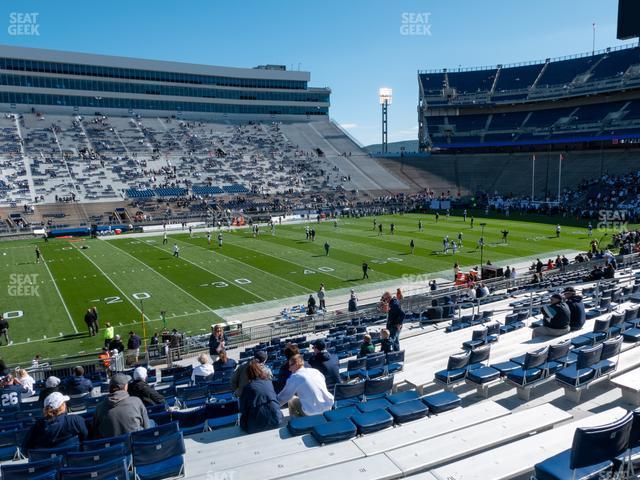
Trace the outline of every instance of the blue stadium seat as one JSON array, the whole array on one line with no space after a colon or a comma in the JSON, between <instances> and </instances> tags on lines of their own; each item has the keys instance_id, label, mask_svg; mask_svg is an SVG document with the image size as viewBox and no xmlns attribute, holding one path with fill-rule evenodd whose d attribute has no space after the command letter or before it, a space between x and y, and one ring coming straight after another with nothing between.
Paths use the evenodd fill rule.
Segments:
<instances>
[{"instance_id":1,"label":"blue stadium seat","mask_svg":"<svg viewBox=\"0 0 640 480\"><path fill-rule=\"evenodd\" d=\"M129 469L126 459L122 458L117 458L103 463L96 462L95 464L82 467L66 467L60 469L60 480L83 480L87 479L106 480L129 480Z\"/></svg>"},{"instance_id":2,"label":"blue stadium seat","mask_svg":"<svg viewBox=\"0 0 640 480\"><path fill-rule=\"evenodd\" d=\"M341 372L340 376L343 380L348 381L359 378L365 375L363 372L366 368L367 359L363 357L363 358L354 359L347 361L347 368L346 372Z\"/></svg>"},{"instance_id":3,"label":"blue stadium seat","mask_svg":"<svg viewBox=\"0 0 640 480\"><path fill-rule=\"evenodd\" d=\"M130 439L130 434L124 434L124 435L94 440L87 440L83 441L82 445L83 451L101 450L107 448L118 445L122 444L124 446L126 454L130 454L130 449L129 445Z\"/></svg>"},{"instance_id":4,"label":"blue stadium seat","mask_svg":"<svg viewBox=\"0 0 640 480\"><path fill-rule=\"evenodd\" d=\"M0 460L17 460L22 458L20 447L29 431L29 429L13 429L0 432Z\"/></svg>"},{"instance_id":5,"label":"blue stadium seat","mask_svg":"<svg viewBox=\"0 0 640 480\"><path fill-rule=\"evenodd\" d=\"M445 392L447 391L422 397L422 401L429 407L429 411L438 414L454 409L460 406L461 400L459 396L452 392Z\"/></svg>"},{"instance_id":6,"label":"blue stadium seat","mask_svg":"<svg viewBox=\"0 0 640 480\"><path fill-rule=\"evenodd\" d=\"M214 429L236 425L239 418L239 405L237 400L230 400L232 401L212 402L205 404L206 411L207 425L207 429Z\"/></svg>"},{"instance_id":7,"label":"blue stadium seat","mask_svg":"<svg viewBox=\"0 0 640 480\"><path fill-rule=\"evenodd\" d=\"M387 374L392 374L400 371L403 369L405 357L405 350L396 351L390 352L386 354L386 370Z\"/></svg>"},{"instance_id":8,"label":"blue stadium seat","mask_svg":"<svg viewBox=\"0 0 640 480\"><path fill-rule=\"evenodd\" d=\"M150 440L142 440L134 439L132 435L132 452L134 469L134 473L137 479L142 480L157 480L169 477L180 477L184 476L184 461L185 447L182 432L178 432L173 434L163 435L162 437Z\"/></svg>"},{"instance_id":9,"label":"blue stadium seat","mask_svg":"<svg viewBox=\"0 0 640 480\"><path fill-rule=\"evenodd\" d=\"M564 385L571 387L578 387L586 383L595 378L596 371L591 367L600 360L601 352L603 348L602 343L597 346L583 349L578 352L577 361L575 364L561 370L556 373L556 381Z\"/></svg>"},{"instance_id":10,"label":"blue stadium seat","mask_svg":"<svg viewBox=\"0 0 640 480\"><path fill-rule=\"evenodd\" d=\"M524 365L520 368L509 372L506 376L507 381L516 386L521 387L528 385L538 380L543 380L546 376L546 367L549 350L549 346L535 352L531 352L526 354Z\"/></svg>"},{"instance_id":11,"label":"blue stadium seat","mask_svg":"<svg viewBox=\"0 0 640 480\"><path fill-rule=\"evenodd\" d=\"M427 416L429 409L425 403L417 399L392 405L388 410L393 417L395 422L399 424L410 422Z\"/></svg>"},{"instance_id":12,"label":"blue stadium seat","mask_svg":"<svg viewBox=\"0 0 640 480\"><path fill-rule=\"evenodd\" d=\"M608 337L610 323L610 319L597 319L595 322L593 332L588 333L572 338L571 341L572 345L576 348L593 345L599 342L605 341Z\"/></svg>"},{"instance_id":13,"label":"blue stadium seat","mask_svg":"<svg viewBox=\"0 0 640 480\"><path fill-rule=\"evenodd\" d=\"M386 409L390 408L392 404L385 398L378 398L364 402L362 402L357 404L356 407L361 413L364 413L380 409Z\"/></svg>"},{"instance_id":14,"label":"blue stadium seat","mask_svg":"<svg viewBox=\"0 0 640 480\"><path fill-rule=\"evenodd\" d=\"M373 379L385 375L385 365L386 359L385 355L381 353L371 354L366 357L366 365L362 372L363 376L369 379Z\"/></svg>"},{"instance_id":15,"label":"blue stadium seat","mask_svg":"<svg viewBox=\"0 0 640 480\"><path fill-rule=\"evenodd\" d=\"M388 376L371 379L367 379L365 383L365 389L364 393L367 400L368 401L375 398L383 397L390 393L393 387L394 377L393 375L388 375Z\"/></svg>"},{"instance_id":16,"label":"blue stadium seat","mask_svg":"<svg viewBox=\"0 0 640 480\"><path fill-rule=\"evenodd\" d=\"M467 367L469 366L470 354L466 353L462 355L453 355L449 357L446 370L440 371L435 373L435 381L445 386L448 386L463 380L466 376L467 372Z\"/></svg>"},{"instance_id":17,"label":"blue stadium seat","mask_svg":"<svg viewBox=\"0 0 640 480\"><path fill-rule=\"evenodd\" d=\"M62 445L53 448L35 449L30 449L28 452L28 457L30 462L35 462L41 460L43 460L57 456L63 456L66 452L73 451L78 451L80 446L78 438L74 437Z\"/></svg>"},{"instance_id":18,"label":"blue stadium seat","mask_svg":"<svg viewBox=\"0 0 640 480\"><path fill-rule=\"evenodd\" d=\"M568 340L557 344L549 346L549 350L547 360L547 366L548 374L551 375L577 361L574 357L570 358L569 353L572 347L571 342Z\"/></svg>"},{"instance_id":19,"label":"blue stadium seat","mask_svg":"<svg viewBox=\"0 0 640 480\"><path fill-rule=\"evenodd\" d=\"M394 419L388 411L384 409L377 409L366 412L357 414L351 417L351 421L356 425L358 434L366 434L375 432L389 427L393 425Z\"/></svg>"},{"instance_id":20,"label":"blue stadium seat","mask_svg":"<svg viewBox=\"0 0 640 480\"><path fill-rule=\"evenodd\" d=\"M340 419L313 426L311 432L312 436L321 444L326 444L339 441L347 440L356 436L357 432L356 426L348 419Z\"/></svg>"},{"instance_id":21,"label":"blue stadium seat","mask_svg":"<svg viewBox=\"0 0 640 480\"><path fill-rule=\"evenodd\" d=\"M412 400L419 399L421 395L417 391L413 390L409 390L401 392L387 395L386 399L393 404L396 404Z\"/></svg>"},{"instance_id":22,"label":"blue stadium seat","mask_svg":"<svg viewBox=\"0 0 640 480\"><path fill-rule=\"evenodd\" d=\"M610 470L613 465L613 460L627 449L633 423L633 412L628 412L624 417L608 425L588 428L578 428L575 432L571 449L563 452L535 465L536 480L594 479L599 475Z\"/></svg>"},{"instance_id":23,"label":"blue stadium seat","mask_svg":"<svg viewBox=\"0 0 640 480\"><path fill-rule=\"evenodd\" d=\"M615 370L617 366L617 358L620 353L623 339L620 335L619 337L607 340L602 343L602 349L599 361L595 363L592 367L596 372L596 376L604 375Z\"/></svg>"},{"instance_id":24,"label":"blue stadium seat","mask_svg":"<svg viewBox=\"0 0 640 480\"><path fill-rule=\"evenodd\" d=\"M331 422L339 420L348 419L355 414L361 412L354 406L350 406L341 408L324 412L323 414L327 421Z\"/></svg>"},{"instance_id":25,"label":"blue stadium seat","mask_svg":"<svg viewBox=\"0 0 640 480\"><path fill-rule=\"evenodd\" d=\"M28 479L47 480L53 480L57 479L59 470L62 463L62 456L55 456L43 460L26 463L8 463L0 466L0 475L3 480L24 480Z\"/></svg>"},{"instance_id":26,"label":"blue stadium seat","mask_svg":"<svg viewBox=\"0 0 640 480\"><path fill-rule=\"evenodd\" d=\"M202 433L205 429L205 423L207 419L205 405L192 410L180 411L173 411L171 415L173 421L178 421L180 431L186 436L198 433Z\"/></svg>"},{"instance_id":27,"label":"blue stadium seat","mask_svg":"<svg viewBox=\"0 0 640 480\"><path fill-rule=\"evenodd\" d=\"M472 339L463 343L463 348L469 350L479 347L487 343L488 328L484 328L479 330L474 330L472 333Z\"/></svg>"},{"instance_id":28,"label":"blue stadium seat","mask_svg":"<svg viewBox=\"0 0 640 480\"><path fill-rule=\"evenodd\" d=\"M129 454L128 447L123 442L112 446L97 450L74 451L66 452L65 459L66 466L71 467L86 467L103 463L109 462L115 459L121 459Z\"/></svg>"},{"instance_id":29,"label":"blue stadium seat","mask_svg":"<svg viewBox=\"0 0 640 480\"><path fill-rule=\"evenodd\" d=\"M316 415L297 417L292 417L289 421L288 426L287 426L290 433L295 436L310 433L315 426L327 423L327 419L321 414Z\"/></svg>"},{"instance_id":30,"label":"blue stadium seat","mask_svg":"<svg viewBox=\"0 0 640 480\"><path fill-rule=\"evenodd\" d=\"M179 432L179 426L177 421L175 421L170 423L138 431L131 433L130 438L131 444L138 441L150 441L161 437Z\"/></svg>"},{"instance_id":31,"label":"blue stadium seat","mask_svg":"<svg viewBox=\"0 0 640 480\"><path fill-rule=\"evenodd\" d=\"M334 408L340 408L344 406L353 405L360 402L364 397L366 380L361 380L354 383L342 384L336 384L334 388Z\"/></svg>"}]
</instances>

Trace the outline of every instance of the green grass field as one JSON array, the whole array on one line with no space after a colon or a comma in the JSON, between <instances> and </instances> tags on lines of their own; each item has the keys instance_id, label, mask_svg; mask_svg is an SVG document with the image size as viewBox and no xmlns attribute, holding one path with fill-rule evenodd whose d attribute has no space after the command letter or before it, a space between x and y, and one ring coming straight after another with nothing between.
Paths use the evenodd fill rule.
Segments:
<instances>
[{"instance_id":1,"label":"green grass field","mask_svg":"<svg viewBox=\"0 0 640 480\"><path fill-rule=\"evenodd\" d=\"M224 234L224 247L218 249L215 230L209 247L205 233L169 235L169 245L162 246L162 237L124 237L109 241L85 239L77 240L55 239L45 244L42 240L0 242L0 312L8 312L12 345L0 347L0 355L9 363L28 361L36 352L47 358L94 352L101 348L101 336L89 337L83 319L85 310L94 304L99 310L101 326L109 320L125 340L130 329L141 333L141 298L149 335L161 329L160 310L166 310L169 326L193 334L208 331L209 324L222 321L216 310L315 292L322 281L328 290L347 287L360 288L367 284L398 278L406 274L420 274L450 270L455 260L465 267L479 264L480 254L476 246L484 219L476 218L474 230L459 217L443 218L436 224L433 215L378 216L385 229L381 237L373 228L373 218L339 220L337 229L331 221L311 225L318 231L315 242L305 241L304 224L278 226L274 237L265 226L256 240L248 228ZM492 218L486 220L484 258L496 262L563 250L588 249L587 229L565 225L560 239L555 237L553 225ZM459 231L464 234L464 247L455 255L441 253L444 234L454 239ZM369 280L361 281L361 264L365 260L373 268ZM510 230L508 246L500 243L500 230ZM40 246L45 262L35 263L35 245ZM173 242L180 246L180 259L172 257ZM323 245L326 240L331 246L329 257L324 255ZM412 238L416 245L414 256L409 254L409 243ZM424 219L424 232L418 232L418 218ZM392 221L396 226L395 235L389 235L389 225Z\"/></svg>"}]
</instances>

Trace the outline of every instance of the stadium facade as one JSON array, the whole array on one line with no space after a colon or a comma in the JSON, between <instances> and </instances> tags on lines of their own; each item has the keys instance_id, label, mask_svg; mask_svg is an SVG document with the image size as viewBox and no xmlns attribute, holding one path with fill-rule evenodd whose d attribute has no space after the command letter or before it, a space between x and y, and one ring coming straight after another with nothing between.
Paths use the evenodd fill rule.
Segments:
<instances>
[{"instance_id":1,"label":"stadium facade","mask_svg":"<svg viewBox=\"0 0 640 480\"><path fill-rule=\"evenodd\" d=\"M419 144L421 150L457 152L520 151L555 149L580 149L625 147L640 144L640 49L636 43L619 47L561 58L507 65L461 69L443 69L418 72L419 96Z\"/></svg>"},{"instance_id":2,"label":"stadium facade","mask_svg":"<svg viewBox=\"0 0 640 480\"><path fill-rule=\"evenodd\" d=\"M302 71L287 71L285 66L265 65L254 68L235 68L69 52L11 46L0 46L0 109L7 112L41 111L69 113L70 109L80 114L93 114L97 112L113 115L171 115L195 118L227 117L276 118L286 117L297 119L327 116L330 103L330 88L309 88L310 73Z\"/></svg>"}]
</instances>

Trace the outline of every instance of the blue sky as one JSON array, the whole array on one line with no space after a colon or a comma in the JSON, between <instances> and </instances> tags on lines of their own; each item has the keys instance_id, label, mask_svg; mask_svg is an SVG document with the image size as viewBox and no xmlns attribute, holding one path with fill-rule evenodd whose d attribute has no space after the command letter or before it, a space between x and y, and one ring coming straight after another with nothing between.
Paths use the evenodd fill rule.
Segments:
<instances>
[{"instance_id":1,"label":"blue sky","mask_svg":"<svg viewBox=\"0 0 640 480\"><path fill-rule=\"evenodd\" d=\"M266 63L284 64L312 72L312 86L329 86L333 89L331 115L364 144L380 142L380 110L376 92L381 85L394 88L394 97L389 116L389 141L417 139L417 70L447 67L490 65L540 59L591 51L593 21L597 23L596 49L623 43L616 40L617 0L539 0L532 2L509 0L316 0L140 0L76 1L15 0L0 4L1 43L37 47L229 66L250 67ZM10 36L7 30L11 12L37 12L39 36ZM402 35L403 14L412 14L416 25L423 19L427 12L430 35Z\"/></svg>"}]
</instances>

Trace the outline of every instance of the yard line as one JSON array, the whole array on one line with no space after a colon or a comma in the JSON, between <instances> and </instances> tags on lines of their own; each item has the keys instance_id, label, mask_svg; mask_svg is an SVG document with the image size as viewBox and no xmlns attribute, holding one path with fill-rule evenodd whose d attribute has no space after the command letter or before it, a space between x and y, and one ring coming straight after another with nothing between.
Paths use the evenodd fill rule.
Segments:
<instances>
[{"instance_id":1,"label":"yard line","mask_svg":"<svg viewBox=\"0 0 640 480\"><path fill-rule=\"evenodd\" d=\"M63 298L55 280L48 266L46 261L43 255L43 263L52 281L56 291L61 301L68 316L70 322L74 331L74 333L78 333L78 331L69 310Z\"/></svg>"},{"instance_id":2,"label":"yard line","mask_svg":"<svg viewBox=\"0 0 640 480\"><path fill-rule=\"evenodd\" d=\"M241 245L236 242L228 241L233 245L241 248L272 257L282 262L282 259L274 255L265 252ZM307 270L317 270L317 267L304 266L288 260L284 260L287 262ZM346 279L340 277L332 274L328 272L321 271L322 274L336 278L344 282ZM284 246L285 249L290 249L295 252L300 253L304 253L305 251L297 248ZM333 261L339 261L338 259Z\"/></svg>"},{"instance_id":3,"label":"yard line","mask_svg":"<svg viewBox=\"0 0 640 480\"><path fill-rule=\"evenodd\" d=\"M241 285L227 279L221 275L210 270L187 259L183 257L179 257L179 259L187 262L198 268L216 276L220 278L230 285L234 286L241 289L254 296L264 301L268 301L265 298L245 288ZM145 245L155 248L169 254L171 253L170 251L149 243L145 243Z\"/></svg>"},{"instance_id":4,"label":"yard line","mask_svg":"<svg viewBox=\"0 0 640 480\"><path fill-rule=\"evenodd\" d=\"M79 248L75 247L89 262L93 264L112 285L128 300L135 309L142 314L147 321L149 320L149 317L145 314L142 311L136 304L136 303L131 300L118 286L95 262Z\"/></svg>"},{"instance_id":5,"label":"yard line","mask_svg":"<svg viewBox=\"0 0 640 480\"><path fill-rule=\"evenodd\" d=\"M194 296L172 281L157 271L147 264L125 251L117 247L109 242L103 242L106 244L120 252L130 257L145 266L181 291L197 302L213 314L214 310L206 304Z\"/></svg>"},{"instance_id":6,"label":"yard line","mask_svg":"<svg viewBox=\"0 0 640 480\"><path fill-rule=\"evenodd\" d=\"M224 254L219 249L214 251L215 253L220 255L224 257L242 264L261 273L263 273L275 278L281 282L283 281L295 286L301 288L306 291L310 290L309 288L295 282L289 280L283 277L278 276L272 273L258 268L244 262L233 257ZM179 239L174 239L179 242L184 243L191 246L194 246L205 251L210 252L207 248L202 247L202 246L183 241ZM237 246L235 243L228 242L235 246Z\"/></svg>"}]
</instances>

